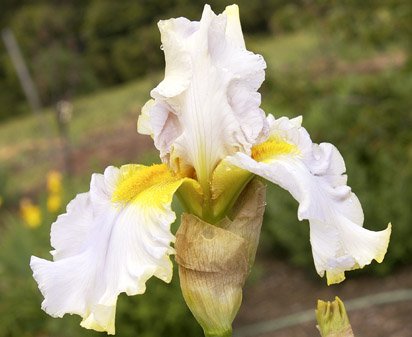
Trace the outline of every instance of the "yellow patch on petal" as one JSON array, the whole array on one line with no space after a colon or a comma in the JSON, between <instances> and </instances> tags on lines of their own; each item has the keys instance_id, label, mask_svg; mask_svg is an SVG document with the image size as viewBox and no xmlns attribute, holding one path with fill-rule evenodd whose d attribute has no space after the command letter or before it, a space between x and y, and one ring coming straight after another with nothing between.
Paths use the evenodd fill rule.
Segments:
<instances>
[{"instance_id":1,"label":"yellow patch on petal","mask_svg":"<svg viewBox=\"0 0 412 337\"><path fill-rule=\"evenodd\" d=\"M262 162L280 155L291 154L299 154L299 150L296 145L287 142L278 137L274 137L260 144L253 146L251 155L253 159L259 162Z\"/></svg>"},{"instance_id":2,"label":"yellow patch on petal","mask_svg":"<svg viewBox=\"0 0 412 337\"><path fill-rule=\"evenodd\" d=\"M239 21L239 7L236 5L231 5L226 7L224 13L229 17Z\"/></svg>"},{"instance_id":3,"label":"yellow patch on petal","mask_svg":"<svg viewBox=\"0 0 412 337\"><path fill-rule=\"evenodd\" d=\"M326 273L327 285L329 286L333 284L337 284L342 282L346 279L345 272L345 271L335 271L327 270ZM361 267L358 263L355 263L351 269L345 270L347 271L359 269L361 269L365 266Z\"/></svg>"},{"instance_id":4,"label":"yellow patch on petal","mask_svg":"<svg viewBox=\"0 0 412 337\"><path fill-rule=\"evenodd\" d=\"M236 5L227 6L223 14L226 14L227 17L226 34L227 39L231 41L235 46L245 49L245 44L242 31L239 14L239 7Z\"/></svg>"},{"instance_id":5,"label":"yellow patch on petal","mask_svg":"<svg viewBox=\"0 0 412 337\"><path fill-rule=\"evenodd\" d=\"M334 273L330 271L326 271L327 285L337 284L340 283L345 280L345 273L343 272Z\"/></svg>"},{"instance_id":6,"label":"yellow patch on petal","mask_svg":"<svg viewBox=\"0 0 412 337\"><path fill-rule=\"evenodd\" d=\"M386 234L382 244L382 248L380 249L375 257L375 259L378 263L382 263L386 254L390 239L392 229L392 225L390 222L387 227L384 231Z\"/></svg>"},{"instance_id":7,"label":"yellow patch on petal","mask_svg":"<svg viewBox=\"0 0 412 337\"><path fill-rule=\"evenodd\" d=\"M136 165L125 165L120 168L121 176L118 182L112 197L112 202L120 202L127 203L132 201L139 197L144 192L160 184L168 184L180 180L180 178L172 174L172 173L165 164L158 164L150 166Z\"/></svg>"},{"instance_id":8,"label":"yellow patch on petal","mask_svg":"<svg viewBox=\"0 0 412 337\"><path fill-rule=\"evenodd\" d=\"M115 323L114 318L116 306L112 307L108 307L102 312L103 316L99 318L103 321L101 322L97 322L95 317L93 313L91 313L86 317L84 317L80 324L83 328L90 329L100 332L106 332L110 335L115 335Z\"/></svg>"},{"instance_id":9,"label":"yellow patch on petal","mask_svg":"<svg viewBox=\"0 0 412 337\"><path fill-rule=\"evenodd\" d=\"M189 182L193 189L199 193L200 187L197 182L192 179L175 174L164 164L157 164L152 166L134 165L125 165L120 168L121 177L118 182L112 197L113 202L127 203L134 202L142 204L146 204L159 207L170 202L173 195L183 182Z\"/></svg>"}]
</instances>

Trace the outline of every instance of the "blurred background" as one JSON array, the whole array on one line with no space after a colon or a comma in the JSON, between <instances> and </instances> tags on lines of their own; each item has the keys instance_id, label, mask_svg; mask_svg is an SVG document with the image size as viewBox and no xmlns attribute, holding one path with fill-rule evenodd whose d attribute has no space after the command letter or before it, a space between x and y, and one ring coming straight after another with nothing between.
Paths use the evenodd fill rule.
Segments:
<instances>
[{"instance_id":1,"label":"blurred background","mask_svg":"<svg viewBox=\"0 0 412 337\"><path fill-rule=\"evenodd\" d=\"M261 90L264 110L278 117L304 115L304 124L315 142L328 141L338 147L346 161L349 183L363 204L367 229L382 230L390 221L394 224L391 241L384 264L375 263L361 271L348 273L346 283L330 287L316 275L310 250L308 222L299 223L296 216L297 205L287 192L269 185L266 215L257 260L244 292L244 302L235 323L236 336L318 336L312 314L305 320L305 310L314 309L317 298L328 300L338 294L345 302L364 297L362 304L348 313L357 336L411 337L412 300L407 300L408 292L398 293L412 288L412 3L407 1L239 0L241 19L248 49L264 56L268 65L265 82ZM164 64L156 22L160 19L182 16L198 21L205 2L190 0L113 1L105 0L70 0L52 1L0 0L0 28L3 32L0 47L0 337L95 336L99 334L79 327L80 318L74 315L54 320L39 309L42 299L28 267L31 254L50 259L49 226L76 194L87 190L92 172L103 172L105 166L158 161L151 139L136 134L136 120L153 87L162 79ZM154 279L149 281L146 295L132 297L120 296L116 321L117 335L149 337L202 336L202 332L186 307L182 298L176 273L171 286ZM214 0L208 2L217 14L230 2ZM375 294L382 294L386 300L376 300Z\"/></svg>"}]
</instances>

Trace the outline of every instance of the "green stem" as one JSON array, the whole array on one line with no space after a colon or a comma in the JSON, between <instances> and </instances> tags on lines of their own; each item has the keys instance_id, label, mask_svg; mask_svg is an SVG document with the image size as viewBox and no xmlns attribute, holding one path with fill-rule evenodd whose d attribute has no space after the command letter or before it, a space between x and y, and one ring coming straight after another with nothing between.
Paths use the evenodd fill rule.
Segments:
<instances>
[{"instance_id":1,"label":"green stem","mask_svg":"<svg viewBox=\"0 0 412 337\"><path fill-rule=\"evenodd\" d=\"M232 329L226 331L221 333L213 332L203 332L205 333L205 337L232 337Z\"/></svg>"}]
</instances>

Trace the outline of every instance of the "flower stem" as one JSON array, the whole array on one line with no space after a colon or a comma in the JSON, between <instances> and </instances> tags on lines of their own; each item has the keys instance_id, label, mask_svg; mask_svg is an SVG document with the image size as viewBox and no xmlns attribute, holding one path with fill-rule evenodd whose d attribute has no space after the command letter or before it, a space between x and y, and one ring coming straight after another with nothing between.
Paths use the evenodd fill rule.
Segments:
<instances>
[{"instance_id":1,"label":"flower stem","mask_svg":"<svg viewBox=\"0 0 412 337\"><path fill-rule=\"evenodd\" d=\"M232 330L228 330L222 333L211 333L205 332L205 337L232 337Z\"/></svg>"}]
</instances>

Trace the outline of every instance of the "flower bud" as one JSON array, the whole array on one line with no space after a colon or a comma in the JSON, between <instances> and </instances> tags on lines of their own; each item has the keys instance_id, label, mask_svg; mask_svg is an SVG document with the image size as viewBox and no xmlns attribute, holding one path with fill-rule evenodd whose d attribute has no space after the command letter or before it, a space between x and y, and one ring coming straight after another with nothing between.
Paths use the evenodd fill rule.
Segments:
<instances>
[{"instance_id":1,"label":"flower bud","mask_svg":"<svg viewBox=\"0 0 412 337\"><path fill-rule=\"evenodd\" d=\"M204 330L206 336L231 336L232 332L231 326L240 306L242 299L242 288L253 263L259 238L265 204L265 188L260 181L254 180L245 188L234 206L230 215L214 226L190 214L183 214L181 224L176 236L176 260L179 266L179 273L182 292L186 302L195 317Z\"/></svg>"},{"instance_id":2,"label":"flower bud","mask_svg":"<svg viewBox=\"0 0 412 337\"><path fill-rule=\"evenodd\" d=\"M318 328L320 332L322 337L354 337L350 323L343 302L337 297L335 297L335 301L331 302L326 302L318 300L316 312L316 317L318 324L317 328Z\"/></svg>"}]
</instances>

